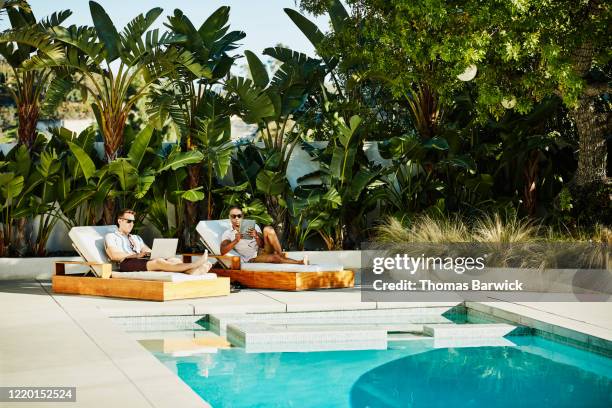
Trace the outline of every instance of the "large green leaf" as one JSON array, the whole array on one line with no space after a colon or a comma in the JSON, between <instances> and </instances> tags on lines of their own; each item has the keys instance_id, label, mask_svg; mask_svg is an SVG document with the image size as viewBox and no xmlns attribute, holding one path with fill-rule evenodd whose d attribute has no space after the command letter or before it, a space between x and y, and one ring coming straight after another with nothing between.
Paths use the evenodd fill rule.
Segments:
<instances>
[{"instance_id":1,"label":"large green leaf","mask_svg":"<svg viewBox=\"0 0 612 408\"><path fill-rule=\"evenodd\" d=\"M327 9L333 28L336 33L341 33L346 27L349 22L349 15L340 0L330 0Z\"/></svg>"},{"instance_id":2,"label":"large green leaf","mask_svg":"<svg viewBox=\"0 0 612 408\"><path fill-rule=\"evenodd\" d=\"M264 118L273 116L276 113L270 97L259 88L255 86L250 79L239 77L232 77L227 83L227 87L229 91L234 93L239 97L241 114L243 120L247 123L258 123Z\"/></svg>"},{"instance_id":3,"label":"large green leaf","mask_svg":"<svg viewBox=\"0 0 612 408\"><path fill-rule=\"evenodd\" d=\"M129 150L128 155L130 162L135 168L139 168L143 158L150 143L153 132L153 128L151 125L147 125L137 134Z\"/></svg>"},{"instance_id":4,"label":"large green leaf","mask_svg":"<svg viewBox=\"0 0 612 408\"><path fill-rule=\"evenodd\" d=\"M212 150L209 155L209 160L212 160L215 173L216 177L222 178L226 175L231 165L232 156L234 148L233 143L229 142L224 144L213 149Z\"/></svg>"},{"instance_id":5,"label":"large green leaf","mask_svg":"<svg viewBox=\"0 0 612 408\"><path fill-rule=\"evenodd\" d=\"M450 148L446 139L438 136L434 136L423 143L423 146L428 149L443 150L447 150Z\"/></svg>"},{"instance_id":6,"label":"large green leaf","mask_svg":"<svg viewBox=\"0 0 612 408\"><path fill-rule=\"evenodd\" d=\"M53 13L49 16L40 20L39 24L42 28L46 30L61 24L68 18L72 15L72 10L61 10L61 11Z\"/></svg>"},{"instance_id":7,"label":"large green leaf","mask_svg":"<svg viewBox=\"0 0 612 408\"><path fill-rule=\"evenodd\" d=\"M198 151L193 150L186 152L180 152L180 150L175 148L170 154L164 162L162 166L157 170L159 174L160 173L169 169L176 170L182 167L192 164L200 163L204 158L202 153Z\"/></svg>"},{"instance_id":8,"label":"large green leaf","mask_svg":"<svg viewBox=\"0 0 612 408\"><path fill-rule=\"evenodd\" d=\"M266 69L264 65L261 61L255 54L248 50L247 49L244 53L247 58L248 63L252 78L255 85L263 90L267 86L269 81L269 77Z\"/></svg>"},{"instance_id":9,"label":"large green leaf","mask_svg":"<svg viewBox=\"0 0 612 408\"><path fill-rule=\"evenodd\" d=\"M121 188L124 191L130 191L137 185L138 181L138 172L136 168L132 166L128 160L124 158L119 158L108 164L109 172L117 177Z\"/></svg>"},{"instance_id":10,"label":"large green leaf","mask_svg":"<svg viewBox=\"0 0 612 408\"><path fill-rule=\"evenodd\" d=\"M413 134L408 134L406 135L398 136L378 143L380 155L385 159L411 159L415 160L420 158L423 156L424 150L423 146L417 135Z\"/></svg>"},{"instance_id":11,"label":"large green leaf","mask_svg":"<svg viewBox=\"0 0 612 408\"><path fill-rule=\"evenodd\" d=\"M155 181L156 180L155 171L149 169L142 174L138 176L138 180L137 185L135 192L135 198L142 199L147 193Z\"/></svg>"},{"instance_id":12,"label":"large green leaf","mask_svg":"<svg viewBox=\"0 0 612 408\"><path fill-rule=\"evenodd\" d=\"M79 164L81 170L87 182L95 173L96 169L95 165L93 161L87 153L79 146L71 142L67 142L70 149L73 154L76 158Z\"/></svg>"},{"instance_id":13,"label":"large green leaf","mask_svg":"<svg viewBox=\"0 0 612 408\"><path fill-rule=\"evenodd\" d=\"M58 173L61 167L61 164L57 158L57 155L49 151L44 151L40 154L36 168L39 174L45 179L49 179Z\"/></svg>"},{"instance_id":14,"label":"large green leaf","mask_svg":"<svg viewBox=\"0 0 612 408\"><path fill-rule=\"evenodd\" d=\"M140 14L135 17L127 24L122 32L121 36L124 42L131 41L138 42L146 31L161 14L163 11L163 9L159 7L155 7L148 11L146 15Z\"/></svg>"},{"instance_id":15,"label":"large green leaf","mask_svg":"<svg viewBox=\"0 0 612 408\"><path fill-rule=\"evenodd\" d=\"M230 6L221 6L207 18L198 30L199 35L204 43L210 49L213 43L223 37L226 33L228 29L226 25L229 19Z\"/></svg>"},{"instance_id":16,"label":"large green leaf","mask_svg":"<svg viewBox=\"0 0 612 408\"><path fill-rule=\"evenodd\" d=\"M64 100L73 87L73 83L69 77L56 76L49 85L46 92L42 109L45 114L53 115L58 107Z\"/></svg>"},{"instance_id":17,"label":"large green leaf","mask_svg":"<svg viewBox=\"0 0 612 408\"><path fill-rule=\"evenodd\" d=\"M26 177L29 175L32 163L31 155L28 149L25 145L21 144L14 150L15 154L14 159L10 164L14 170L16 174Z\"/></svg>"},{"instance_id":18,"label":"large green leaf","mask_svg":"<svg viewBox=\"0 0 612 408\"><path fill-rule=\"evenodd\" d=\"M349 121L348 127L342 118L339 118L338 125L337 127L339 132L338 135L338 139L343 147L348 147L355 133L361 122L361 118L357 115L353 115Z\"/></svg>"},{"instance_id":19,"label":"large green leaf","mask_svg":"<svg viewBox=\"0 0 612 408\"><path fill-rule=\"evenodd\" d=\"M24 177L19 175L17 176L13 173L0 173L0 191L3 197L7 202L5 205L10 203L11 200L16 197L22 192L24 185Z\"/></svg>"},{"instance_id":20,"label":"large green leaf","mask_svg":"<svg viewBox=\"0 0 612 408\"><path fill-rule=\"evenodd\" d=\"M102 6L94 1L89 1L91 15L98 37L104 43L107 59L109 61L113 61L119 57L120 37L118 32L112 21Z\"/></svg>"},{"instance_id":21,"label":"large green leaf","mask_svg":"<svg viewBox=\"0 0 612 408\"><path fill-rule=\"evenodd\" d=\"M330 166L330 172L332 177L343 182L347 181L352 173L352 168L357 150L356 147L343 148L337 145L333 150L332 160Z\"/></svg>"},{"instance_id":22,"label":"large green leaf","mask_svg":"<svg viewBox=\"0 0 612 408\"><path fill-rule=\"evenodd\" d=\"M336 208L342 205L342 200L341 196L338 191L334 188L332 187L322 196L322 200L323 200L329 203L334 208Z\"/></svg>"},{"instance_id":23,"label":"large green leaf","mask_svg":"<svg viewBox=\"0 0 612 408\"><path fill-rule=\"evenodd\" d=\"M257 189L265 194L270 195L278 195L282 194L285 189L287 184L285 176L282 172L275 172L268 170L261 170L257 176L256 181L256 185Z\"/></svg>"},{"instance_id":24,"label":"large green leaf","mask_svg":"<svg viewBox=\"0 0 612 408\"><path fill-rule=\"evenodd\" d=\"M181 198L191 202L195 202L202 201L205 197L205 196L204 192L200 191L203 187L198 187L196 188L184 191L180 191L180 194Z\"/></svg>"},{"instance_id":25,"label":"large green leaf","mask_svg":"<svg viewBox=\"0 0 612 408\"><path fill-rule=\"evenodd\" d=\"M296 11L289 8L285 8L284 11L308 39L312 43L315 48L321 55L322 47L322 43L324 39L324 35L318 28L315 24L305 17Z\"/></svg>"},{"instance_id":26,"label":"large green leaf","mask_svg":"<svg viewBox=\"0 0 612 408\"><path fill-rule=\"evenodd\" d=\"M352 178L348 193L349 198L354 201L357 200L364 190L377 175L379 173L377 172L365 170L359 170L356 175Z\"/></svg>"},{"instance_id":27,"label":"large green leaf","mask_svg":"<svg viewBox=\"0 0 612 408\"><path fill-rule=\"evenodd\" d=\"M89 200L96 194L96 189L88 188L70 192L70 195L66 197L66 201L61 204L61 208L63 213L67 215L72 211L77 209L80 205Z\"/></svg>"}]
</instances>

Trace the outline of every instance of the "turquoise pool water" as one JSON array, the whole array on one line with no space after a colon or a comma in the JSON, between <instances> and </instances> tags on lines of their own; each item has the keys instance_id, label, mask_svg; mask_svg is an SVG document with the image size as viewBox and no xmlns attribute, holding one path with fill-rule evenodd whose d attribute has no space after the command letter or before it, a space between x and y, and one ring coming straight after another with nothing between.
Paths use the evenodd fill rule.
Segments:
<instances>
[{"instance_id":1,"label":"turquoise pool water","mask_svg":"<svg viewBox=\"0 0 612 408\"><path fill-rule=\"evenodd\" d=\"M225 349L212 354L203 354L186 357L174 357L161 353L153 353L213 407L404 407L538 407L612 407L612 359L534 336L507 337L509 346L433 348L433 340L416 340L390 343L388 350L348 351L304 353L271 353L247 354L240 348Z\"/></svg>"}]
</instances>

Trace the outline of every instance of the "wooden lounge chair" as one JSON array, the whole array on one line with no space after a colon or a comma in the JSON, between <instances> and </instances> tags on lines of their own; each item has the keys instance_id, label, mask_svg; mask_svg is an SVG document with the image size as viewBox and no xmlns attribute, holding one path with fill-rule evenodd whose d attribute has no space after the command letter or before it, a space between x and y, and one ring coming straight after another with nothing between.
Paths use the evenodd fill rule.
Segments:
<instances>
[{"instance_id":1,"label":"wooden lounge chair","mask_svg":"<svg viewBox=\"0 0 612 408\"><path fill-rule=\"evenodd\" d=\"M104 249L104 238L107 233L115 231L117 226L87 226L71 228L69 234L75 248L85 262L71 261L57 261L54 265L54 273L52 277L52 290L56 293L61 293L102 296L161 301L179 299L229 295L230 291L230 280L226 277L218 277L213 273L194 276L182 273L149 271L137 272L121 272L113 271L113 265L109 260ZM66 274L66 265L73 264L89 266L90 270L87 274Z\"/></svg>"},{"instance_id":2,"label":"wooden lounge chair","mask_svg":"<svg viewBox=\"0 0 612 408\"><path fill-rule=\"evenodd\" d=\"M314 289L354 287L354 271L344 269L342 265L338 264L303 265L264 263L241 263L238 254L233 250L220 257L221 237L224 231L230 227L230 220L212 220L199 222L196 229L200 236L204 245L212 255L208 255L218 259L218 267L211 270L219 276L226 276L246 287L254 288L296 291ZM186 262L190 259L190 255L200 255L198 254L183 254Z\"/></svg>"}]
</instances>

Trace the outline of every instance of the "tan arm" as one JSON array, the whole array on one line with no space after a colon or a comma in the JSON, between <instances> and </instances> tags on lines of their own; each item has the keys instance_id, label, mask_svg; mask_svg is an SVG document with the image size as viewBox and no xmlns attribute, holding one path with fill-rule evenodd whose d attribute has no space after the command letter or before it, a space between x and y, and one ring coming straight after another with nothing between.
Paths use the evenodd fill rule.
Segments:
<instances>
[{"instance_id":1,"label":"tan arm","mask_svg":"<svg viewBox=\"0 0 612 408\"><path fill-rule=\"evenodd\" d=\"M129 254L119 250L111 246L105 244L105 250L109 258L110 259L115 262L120 262L125 259L132 258L140 258L144 256L144 252L133 254Z\"/></svg>"}]
</instances>

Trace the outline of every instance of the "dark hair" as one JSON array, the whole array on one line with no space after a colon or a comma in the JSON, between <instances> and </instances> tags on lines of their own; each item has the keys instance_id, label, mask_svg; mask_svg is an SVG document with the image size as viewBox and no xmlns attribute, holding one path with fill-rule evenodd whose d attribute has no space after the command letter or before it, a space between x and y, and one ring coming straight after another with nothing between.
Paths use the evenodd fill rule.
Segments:
<instances>
[{"instance_id":1,"label":"dark hair","mask_svg":"<svg viewBox=\"0 0 612 408\"><path fill-rule=\"evenodd\" d=\"M136 214L137 213L133 210L128 208L124 208L126 209L123 209L117 213L116 222L117 226L118 224L118 219L122 217L126 214L131 214L135 216Z\"/></svg>"},{"instance_id":2,"label":"dark hair","mask_svg":"<svg viewBox=\"0 0 612 408\"><path fill-rule=\"evenodd\" d=\"M228 217L229 215L229 213L234 209L241 210L239 211L243 212L242 208L238 205L233 205L229 207L227 211Z\"/></svg>"}]
</instances>

